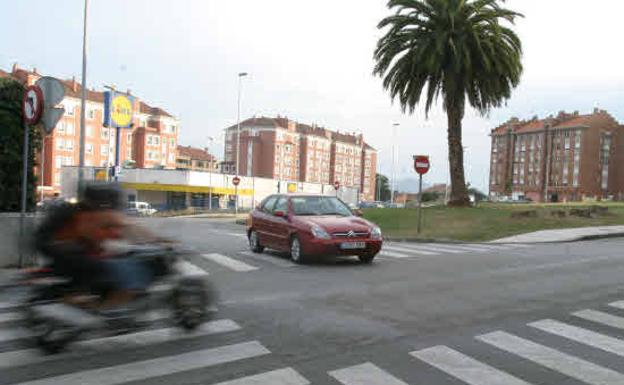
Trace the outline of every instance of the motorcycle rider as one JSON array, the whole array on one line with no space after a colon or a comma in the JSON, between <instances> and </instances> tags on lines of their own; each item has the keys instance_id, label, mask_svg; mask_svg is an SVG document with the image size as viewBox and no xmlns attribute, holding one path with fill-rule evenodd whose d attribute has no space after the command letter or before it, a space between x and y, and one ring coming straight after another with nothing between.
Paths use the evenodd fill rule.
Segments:
<instances>
[{"instance_id":1,"label":"motorcycle rider","mask_svg":"<svg viewBox=\"0 0 624 385\"><path fill-rule=\"evenodd\" d=\"M69 303L78 304L105 312L117 310L130 302L152 282L151 272L146 265L130 258L121 258L106 247L107 242L124 238L127 233L137 233L136 229L128 223L122 211L123 205L122 192L116 185L102 184L85 187L82 200L75 205L65 204L54 209L40 227L37 233L36 245L41 252L52 260L54 270L60 275L70 278L77 291L64 299ZM83 293L95 293L100 301L81 303L80 299ZM146 231L140 231L144 237L155 238Z\"/></svg>"}]
</instances>

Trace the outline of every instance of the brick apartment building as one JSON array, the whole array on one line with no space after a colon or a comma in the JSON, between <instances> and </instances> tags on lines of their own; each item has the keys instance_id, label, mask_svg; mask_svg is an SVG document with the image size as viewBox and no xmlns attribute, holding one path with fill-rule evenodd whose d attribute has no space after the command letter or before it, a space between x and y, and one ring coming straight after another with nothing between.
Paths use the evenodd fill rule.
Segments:
<instances>
[{"instance_id":1,"label":"brick apartment building","mask_svg":"<svg viewBox=\"0 0 624 385\"><path fill-rule=\"evenodd\" d=\"M120 164L130 163L139 168L176 168L176 159L177 139L179 131L179 121L162 109L150 106L135 97L134 128L121 130ZM65 97L61 104L65 109L65 113L51 134L45 137L43 143L43 177L41 173L41 167L37 167L36 173L44 185L44 193L49 194L60 191L61 175L61 167L67 165L76 166L79 162L81 85L73 78L68 80L62 80L65 90ZM85 166L104 167L113 165L115 160L115 130L103 126L104 93L90 89L87 90L85 140ZM14 65L11 72L1 72L0 76L11 77L26 85L31 85L42 76L35 69L28 71ZM41 154L39 154L38 164L41 165Z\"/></svg>"},{"instance_id":2,"label":"brick apartment building","mask_svg":"<svg viewBox=\"0 0 624 385\"><path fill-rule=\"evenodd\" d=\"M360 192L362 200L374 200L377 157L376 150L364 142L363 136L340 133L316 126L303 124L279 116L275 118L267 117L254 117L241 122L239 161L239 175L253 176L292 181L329 184L339 181L341 185L358 188ZM237 125L226 129L224 165L232 165L236 163Z\"/></svg>"},{"instance_id":3,"label":"brick apartment building","mask_svg":"<svg viewBox=\"0 0 624 385\"><path fill-rule=\"evenodd\" d=\"M556 117L551 116L544 119L534 118L525 122L514 118L491 131L490 198L510 197L518 199L524 198L539 202L550 201L571 201L606 198L622 199L624 191L624 170L620 169L624 158L624 144L623 127L606 111L595 109L592 114L581 115L577 112L571 113L560 112Z\"/></svg>"},{"instance_id":4,"label":"brick apartment building","mask_svg":"<svg viewBox=\"0 0 624 385\"><path fill-rule=\"evenodd\" d=\"M177 155L176 168L179 170L187 170L211 172L219 172L219 164L215 157L206 150L204 149L188 146L178 146L177 151Z\"/></svg>"}]
</instances>

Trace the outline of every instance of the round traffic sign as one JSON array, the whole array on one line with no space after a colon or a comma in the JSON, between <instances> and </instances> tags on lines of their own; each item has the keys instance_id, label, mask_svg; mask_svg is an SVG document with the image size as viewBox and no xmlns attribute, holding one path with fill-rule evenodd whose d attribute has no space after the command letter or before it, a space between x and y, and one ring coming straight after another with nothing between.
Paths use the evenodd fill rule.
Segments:
<instances>
[{"instance_id":1,"label":"round traffic sign","mask_svg":"<svg viewBox=\"0 0 624 385\"><path fill-rule=\"evenodd\" d=\"M31 85L26 88L24 94L22 106L22 110L25 123L29 125L33 125L38 123L41 118L43 110L43 94L40 88L35 85Z\"/></svg>"},{"instance_id":2,"label":"round traffic sign","mask_svg":"<svg viewBox=\"0 0 624 385\"><path fill-rule=\"evenodd\" d=\"M339 181L335 181L334 183L334 187L337 191L340 187L340 183Z\"/></svg>"},{"instance_id":3,"label":"round traffic sign","mask_svg":"<svg viewBox=\"0 0 624 385\"><path fill-rule=\"evenodd\" d=\"M413 157L414 161L414 168L417 173L421 175L426 174L429 170L430 166L429 157L427 156L421 155L417 155Z\"/></svg>"},{"instance_id":4,"label":"round traffic sign","mask_svg":"<svg viewBox=\"0 0 624 385\"><path fill-rule=\"evenodd\" d=\"M238 186L240 184L241 180L238 176L235 176L232 180L232 182L234 186Z\"/></svg>"}]
</instances>

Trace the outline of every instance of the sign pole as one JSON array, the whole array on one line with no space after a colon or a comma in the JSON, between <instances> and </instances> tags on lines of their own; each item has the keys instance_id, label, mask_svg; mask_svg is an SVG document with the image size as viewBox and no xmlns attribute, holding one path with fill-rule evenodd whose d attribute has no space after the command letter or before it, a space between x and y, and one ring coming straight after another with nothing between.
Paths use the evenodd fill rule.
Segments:
<instances>
[{"instance_id":1,"label":"sign pole","mask_svg":"<svg viewBox=\"0 0 624 385\"><path fill-rule=\"evenodd\" d=\"M421 231L422 221L422 174L419 174L419 183L418 204L418 208L417 217L418 215L417 222L417 232L419 235Z\"/></svg>"},{"instance_id":2,"label":"sign pole","mask_svg":"<svg viewBox=\"0 0 624 385\"><path fill-rule=\"evenodd\" d=\"M115 147L116 145L115 158L115 169L114 178L115 182L118 182L120 167L120 158L121 136L121 127L117 126L116 129L116 142Z\"/></svg>"},{"instance_id":3,"label":"sign pole","mask_svg":"<svg viewBox=\"0 0 624 385\"><path fill-rule=\"evenodd\" d=\"M28 124L24 123L24 139L23 156L22 183L21 200L20 227L19 232L20 236L19 259L19 266L22 267L24 266L24 244L25 232L24 225L26 212L27 194L28 161L29 139L29 128Z\"/></svg>"},{"instance_id":4,"label":"sign pole","mask_svg":"<svg viewBox=\"0 0 624 385\"><path fill-rule=\"evenodd\" d=\"M45 143L46 135L45 132L42 136L42 142L41 163L41 182L40 201L43 202L44 198L45 173Z\"/></svg>"}]
</instances>

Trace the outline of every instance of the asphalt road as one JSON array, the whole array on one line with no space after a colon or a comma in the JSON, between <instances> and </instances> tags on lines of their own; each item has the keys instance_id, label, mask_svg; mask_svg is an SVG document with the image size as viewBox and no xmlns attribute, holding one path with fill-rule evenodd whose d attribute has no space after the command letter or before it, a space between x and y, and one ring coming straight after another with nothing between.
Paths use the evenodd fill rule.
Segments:
<instances>
[{"instance_id":1,"label":"asphalt road","mask_svg":"<svg viewBox=\"0 0 624 385\"><path fill-rule=\"evenodd\" d=\"M155 323L151 331L115 339L82 342L60 356L41 356L29 349L15 312L6 296L0 307L0 385L21 383L34 384L224 384L233 385L264 384L294 385L307 384L386 385L415 384L624 384L624 301L623 285L624 275L623 239L561 244L512 246L474 245L388 244L373 265L362 265L354 259L328 260L304 266L293 265L284 255L269 253L255 255L248 253L242 227L223 220L186 218L170 219L147 219L146 226L179 240L199 253L190 259L189 269L204 270L220 290L219 318L194 335L171 333L163 323Z\"/></svg>"}]
</instances>

